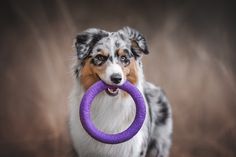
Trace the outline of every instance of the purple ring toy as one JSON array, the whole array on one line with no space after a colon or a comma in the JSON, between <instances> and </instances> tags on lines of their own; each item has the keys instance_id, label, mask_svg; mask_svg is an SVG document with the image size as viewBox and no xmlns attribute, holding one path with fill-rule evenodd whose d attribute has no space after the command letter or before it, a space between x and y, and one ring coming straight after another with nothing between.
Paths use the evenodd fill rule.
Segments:
<instances>
[{"instance_id":1,"label":"purple ring toy","mask_svg":"<svg viewBox=\"0 0 236 157\"><path fill-rule=\"evenodd\" d=\"M146 111L145 102L143 97L139 90L133 85L129 82L127 81L122 85L117 87L129 93L133 99L136 105L136 113L135 118L131 125L124 131L116 134L108 134L101 131L97 129L91 120L90 115L90 110L92 102L96 95L103 91L104 90L111 87L111 86L106 84L102 81L98 81L89 88L84 95L81 102L80 107L80 119L83 127L90 136L99 141L103 143L112 144L116 144L121 143L127 141L137 134L137 133L141 128L145 119Z\"/></svg>"}]
</instances>

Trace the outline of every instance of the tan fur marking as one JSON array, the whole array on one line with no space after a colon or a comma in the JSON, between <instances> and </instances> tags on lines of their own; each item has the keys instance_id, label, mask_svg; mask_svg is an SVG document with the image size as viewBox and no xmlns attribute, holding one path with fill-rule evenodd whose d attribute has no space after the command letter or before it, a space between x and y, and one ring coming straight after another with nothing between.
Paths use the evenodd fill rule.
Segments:
<instances>
[{"instance_id":1,"label":"tan fur marking","mask_svg":"<svg viewBox=\"0 0 236 157\"><path fill-rule=\"evenodd\" d=\"M136 84L138 81L138 74L137 74L138 72L136 62L134 58L133 57L130 61L130 64L126 67L123 68L123 71L128 81L129 81L133 84ZM124 92L124 95L125 97L129 95L128 93Z\"/></svg>"},{"instance_id":2,"label":"tan fur marking","mask_svg":"<svg viewBox=\"0 0 236 157\"><path fill-rule=\"evenodd\" d=\"M82 67L81 72L80 80L82 85L83 85L85 90L86 90L93 84L99 80L98 76L94 73L93 72L92 68L90 63L91 59L87 59L85 62L84 66Z\"/></svg>"},{"instance_id":3,"label":"tan fur marking","mask_svg":"<svg viewBox=\"0 0 236 157\"><path fill-rule=\"evenodd\" d=\"M136 84L138 81L138 71L135 59L133 57L130 61L130 62L129 66L125 67L126 68L130 69L129 70L129 73L125 76L127 76L127 80L129 80L132 84Z\"/></svg>"},{"instance_id":4,"label":"tan fur marking","mask_svg":"<svg viewBox=\"0 0 236 157\"><path fill-rule=\"evenodd\" d=\"M118 56L121 56L126 55L126 54L123 49L119 49L117 53L118 53Z\"/></svg>"},{"instance_id":5,"label":"tan fur marking","mask_svg":"<svg viewBox=\"0 0 236 157\"><path fill-rule=\"evenodd\" d=\"M128 78L126 79L129 80L132 84L136 84L138 80L136 79L138 79L137 72L138 72L136 62L134 58L131 58L130 63L128 66L124 67L123 68L124 75ZM126 53L126 51L125 53L123 49L119 49L118 52L118 56L128 55Z\"/></svg>"},{"instance_id":6,"label":"tan fur marking","mask_svg":"<svg viewBox=\"0 0 236 157\"><path fill-rule=\"evenodd\" d=\"M95 65L91 64L91 58L90 58L85 61L85 65L82 67L81 72L80 80L82 85L83 85L85 90L86 90L92 85L96 82L100 80L99 76L101 76L105 71L105 67L107 66L103 65L98 67L99 66L93 66Z\"/></svg>"}]
</instances>

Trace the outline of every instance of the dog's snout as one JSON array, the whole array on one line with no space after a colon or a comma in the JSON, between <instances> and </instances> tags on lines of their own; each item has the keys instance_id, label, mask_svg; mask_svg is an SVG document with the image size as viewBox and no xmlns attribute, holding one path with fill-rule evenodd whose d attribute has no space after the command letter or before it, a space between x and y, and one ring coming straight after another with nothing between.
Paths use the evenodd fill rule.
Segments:
<instances>
[{"instance_id":1,"label":"dog's snout","mask_svg":"<svg viewBox=\"0 0 236 157\"><path fill-rule=\"evenodd\" d=\"M115 74L112 74L110 78L113 83L118 84L121 82L122 78L121 74L117 73L113 73Z\"/></svg>"}]
</instances>

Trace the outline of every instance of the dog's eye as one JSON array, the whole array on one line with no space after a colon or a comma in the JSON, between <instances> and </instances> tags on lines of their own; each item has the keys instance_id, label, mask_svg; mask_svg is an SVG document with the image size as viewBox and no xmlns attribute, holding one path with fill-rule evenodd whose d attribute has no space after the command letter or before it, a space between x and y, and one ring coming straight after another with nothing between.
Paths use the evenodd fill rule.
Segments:
<instances>
[{"instance_id":1,"label":"dog's eye","mask_svg":"<svg viewBox=\"0 0 236 157\"><path fill-rule=\"evenodd\" d=\"M131 62L130 61L127 57L128 56L122 56L121 55L120 60L123 64L127 65Z\"/></svg>"},{"instance_id":2,"label":"dog's eye","mask_svg":"<svg viewBox=\"0 0 236 157\"><path fill-rule=\"evenodd\" d=\"M126 56L122 56L121 55L120 60L124 62L125 60L126 62L127 58Z\"/></svg>"},{"instance_id":3,"label":"dog's eye","mask_svg":"<svg viewBox=\"0 0 236 157\"><path fill-rule=\"evenodd\" d=\"M100 54L97 55L92 59L92 63L95 65L101 65L107 60L107 56L104 56Z\"/></svg>"},{"instance_id":4,"label":"dog's eye","mask_svg":"<svg viewBox=\"0 0 236 157\"><path fill-rule=\"evenodd\" d=\"M101 61L105 61L106 60L106 56L100 55L98 55L94 58L97 60Z\"/></svg>"}]
</instances>

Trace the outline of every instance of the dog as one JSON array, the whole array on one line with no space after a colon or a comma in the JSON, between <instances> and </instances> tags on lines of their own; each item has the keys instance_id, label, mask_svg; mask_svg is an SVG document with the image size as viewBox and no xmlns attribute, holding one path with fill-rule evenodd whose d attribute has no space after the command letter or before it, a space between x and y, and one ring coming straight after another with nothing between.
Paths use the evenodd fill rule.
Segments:
<instances>
[{"instance_id":1,"label":"dog","mask_svg":"<svg viewBox=\"0 0 236 157\"><path fill-rule=\"evenodd\" d=\"M74 84L70 99L70 114L69 123L70 133L74 149L78 157L164 157L168 156L172 141L172 114L171 107L162 89L146 81L145 80L141 60L143 56L149 54L146 41L143 35L135 29L129 27L125 27L115 32L110 32L103 30L94 28L88 29L76 36L74 45L77 55L75 63L73 67L74 77ZM127 80L137 87L144 97L147 111L145 120L143 125L139 132L130 140L119 144L105 144L95 140L86 133L81 124L79 116L79 104L86 90L92 85L99 80L101 80L110 85L120 86ZM128 128L134 119L135 113L135 105L133 100L130 95L118 88L108 88L95 97L91 109L91 117L96 127L104 132L113 134L123 131Z\"/></svg>"}]
</instances>

